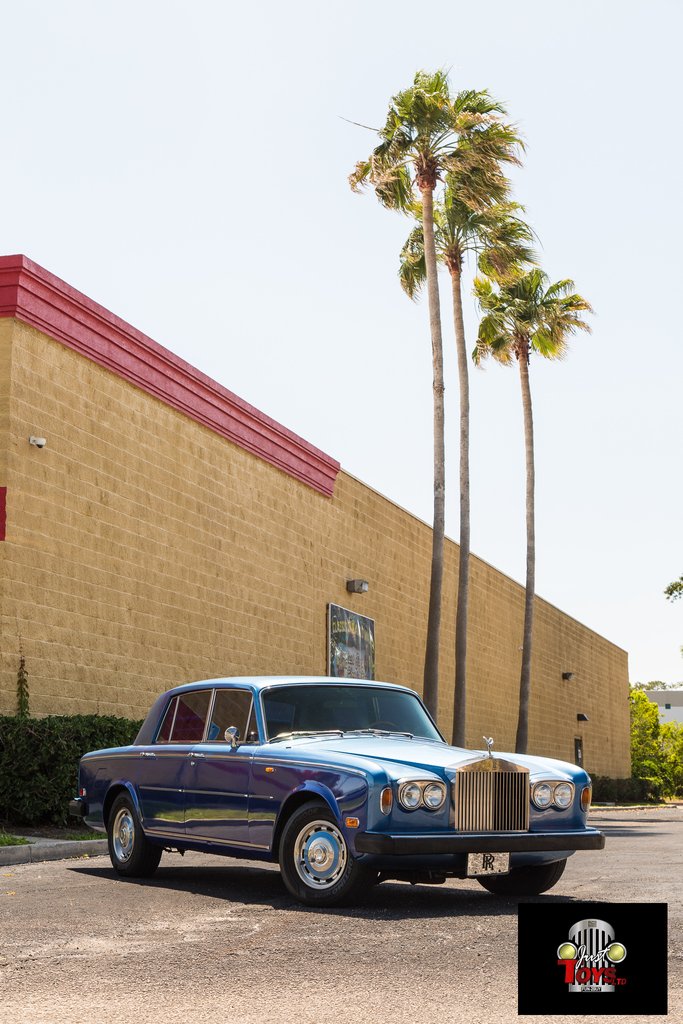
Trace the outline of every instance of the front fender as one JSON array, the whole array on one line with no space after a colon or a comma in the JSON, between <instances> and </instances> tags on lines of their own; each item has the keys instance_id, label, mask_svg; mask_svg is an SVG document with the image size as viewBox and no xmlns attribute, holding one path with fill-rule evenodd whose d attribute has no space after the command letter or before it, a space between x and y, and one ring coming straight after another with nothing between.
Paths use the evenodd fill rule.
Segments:
<instances>
[{"instance_id":1,"label":"front fender","mask_svg":"<svg viewBox=\"0 0 683 1024\"><path fill-rule=\"evenodd\" d=\"M322 798L328 804L338 823L341 824L342 815L337 798L328 786L315 780L307 779L294 789L280 808L280 818L293 797L297 803L302 802L299 794L308 794Z\"/></svg>"},{"instance_id":2,"label":"front fender","mask_svg":"<svg viewBox=\"0 0 683 1024\"><path fill-rule=\"evenodd\" d=\"M360 827L365 829L367 820L367 806L368 784L367 780L356 775L350 775L344 778L330 779L337 792L324 782L314 779L304 779L290 791L280 807L272 837L271 854L276 857L281 833L288 818L293 811L311 798L322 799L329 808L335 820L345 835L352 849L355 834L357 827L351 830L346 826L345 816L350 815L358 818Z\"/></svg>"}]
</instances>

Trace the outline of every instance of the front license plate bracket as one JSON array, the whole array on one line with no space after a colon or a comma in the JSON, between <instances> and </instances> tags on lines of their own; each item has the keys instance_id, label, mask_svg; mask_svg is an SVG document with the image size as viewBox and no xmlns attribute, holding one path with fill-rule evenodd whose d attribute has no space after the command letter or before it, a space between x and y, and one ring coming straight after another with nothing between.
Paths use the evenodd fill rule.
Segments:
<instances>
[{"instance_id":1,"label":"front license plate bracket","mask_svg":"<svg viewBox=\"0 0 683 1024\"><path fill-rule=\"evenodd\" d=\"M467 863L467 877L474 877L483 875L502 874L506 874L510 872L510 856L509 852L501 853L472 853L468 854Z\"/></svg>"}]
</instances>

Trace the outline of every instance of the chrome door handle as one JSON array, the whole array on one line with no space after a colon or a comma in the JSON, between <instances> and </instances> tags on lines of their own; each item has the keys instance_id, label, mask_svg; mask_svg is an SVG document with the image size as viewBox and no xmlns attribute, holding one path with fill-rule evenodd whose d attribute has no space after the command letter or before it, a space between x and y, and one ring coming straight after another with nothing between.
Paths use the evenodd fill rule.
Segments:
<instances>
[{"instance_id":1,"label":"chrome door handle","mask_svg":"<svg viewBox=\"0 0 683 1024\"><path fill-rule=\"evenodd\" d=\"M195 760L193 759L205 758L205 754L201 752L192 752L187 755L190 759Z\"/></svg>"},{"instance_id":2,"label":"chrome door handle","mask_svg":"<svg viewBox=\"0 0 683 1024\"><path fill-rule=\"evenodd\" d=\"M140 752L140 757L152 758L156 758L157 755L153 752L145 751Z\"/></svg>"}]
</instances>

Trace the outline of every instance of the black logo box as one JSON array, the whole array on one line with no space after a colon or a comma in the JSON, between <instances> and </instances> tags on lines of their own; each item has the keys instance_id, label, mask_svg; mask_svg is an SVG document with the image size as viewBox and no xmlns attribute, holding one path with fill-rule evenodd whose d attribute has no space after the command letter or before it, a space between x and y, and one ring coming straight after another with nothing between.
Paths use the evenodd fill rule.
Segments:
<instances>
[{"instance_id":1,"label":"black logo box","mask_svg":"<svg viewBox=\"0 0 683 1024\"><path fill-rule=\"evenodd\" d=\"M518 1014L569 1015L667 1015L667 903L573 903L537 903L519 904L518 911ZM590 919L608 922L614 928L614 940L626 946L626 958L616 966L617 977L626 981L616 984L613 991L570 992L565 979L565 970L558 962L558 947L569 939L570 930L576 922Z\"/></svg>"}]
</instances>

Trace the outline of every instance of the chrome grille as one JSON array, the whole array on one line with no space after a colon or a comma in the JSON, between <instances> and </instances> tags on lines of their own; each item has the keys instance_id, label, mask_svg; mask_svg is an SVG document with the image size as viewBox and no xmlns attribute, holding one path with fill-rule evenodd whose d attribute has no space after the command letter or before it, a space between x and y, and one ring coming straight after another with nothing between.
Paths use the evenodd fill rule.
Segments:
<instances>
[{"instance_id":1,"label":"chrome grille","mask_svg":"<svg viewBox=\"0 0 683 1024\"><path fill-rule=\"evenodd\" d=\"M529 826L529 775L527 770L513 766L507 767L507 763L488 758L473 766L469 766L456 772L454 783L455 829L466 832L528 831Z\"/></svg>"}]
</instances>

